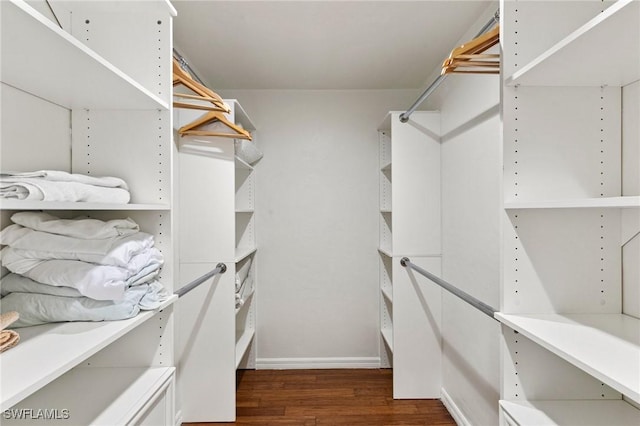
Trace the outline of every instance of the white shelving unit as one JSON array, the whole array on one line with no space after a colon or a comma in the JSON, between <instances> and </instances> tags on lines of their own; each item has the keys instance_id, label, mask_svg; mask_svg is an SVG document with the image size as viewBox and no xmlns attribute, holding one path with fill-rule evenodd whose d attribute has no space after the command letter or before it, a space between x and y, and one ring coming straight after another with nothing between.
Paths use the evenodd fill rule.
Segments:
<instances>
[{"instance_id":1,"label":"white shelving unit","mask_svg":"<svg viewBox=\"0 0 640 426\"><path fill-rule=\"evenodd\" d=\"M392 368L393 364L393 287L392 283L393 265L393 258L392 245L393 241L392 228L392 180L391 117L389 113L378 129L379 141L379 161L380 165L379 182L379 245L378 249L379 255L379 284L381 293L380 300L380 329L381 335L380 349L381 368Z\"/></svg>"},{"instance_id":2,"label":"white shelving unit","mask_svg":"<svg viewBox=\"0 0 640 426\"><path fill-rule=\"evenodd\" d=\"M440 346L439 327L429 318L439 318L440 304L440 290L432 287L430 283L414 276L400 265L400 259L405 256L436 274L440 274L440 218L439 141L431 136L439 134L439 112L417 112L412 115L410 122L406 124L399 121L400 112L390 112L378 129L380 166L379 183L379 248L380 324L381 333L380 350L382 367L392 367L394 371L394 398L439 398L441 389L440 372ZM430 359L429 363L424 363L423 359Z\"/></svg>"},{"instance_id":3,"label":"white shelving unit","mask_svg":"<svg viewBox=\"0 0 640 426\"><path fill-rule=\"evenodd\" d=\"M213 269L220 261L227 266L227 271L195 289L179 307L179 354L178 399L181 403L182 419L186 422L207 422L234 421L236 413L235 399L236 369L255 367L256 265L257 249L255 235L255 168L235 156L234 138L177 136L179 148L179 173L180 225L180 280L186 283ZM255 140L255 127L237 100L224 100L232 108L227 118L251 132ZM235 307L236 276L251 261L249 284L253 287L246 293L243 306ZM198 117L203 112L192 110L175 110L175 127L178 128Z\"/></svg>"},{"instance_id":4,"label":"white shelving unit","mask_svg":"<svg viewBox=\"0 0 640 426\"><path fill-rule=\"evenodd\" d=\"M506 0L502 2L502 37L503 53L504 167L503 275L501 312L495 315L502 323L502 369L501 422L505 425L639 424L640 416L640 300L636 300L640 285L638 269L640 218L640 185L637 181L640 159L625 157L640 145L640 133L627 111L637 111L640 98L637 88L640 77L640 2L623 0L615 2L572 2L570 8L562 2L521 2ZM540 21L545 21L545 35L540 34ZM587 67L584 55L594 58Z\"/></svg>"},{"instance_id":5,"label":"white shelving unit","mask_svg":"<svg viewBox=\"0 0 640 426\"><path fill-rule=\"evenodd\" d=\"M12 112L2 116L1 170L28 171L54 169L83 174L119 176L129 184L131 204L49 202L0 200L2 227L9 226L11 214L16 211L43 210L62 217L76 217L79 213L101 219L132 217L144 232L151 233L165 260L160 280L169 292L174 290L172 189L174 148L172 140L170 65L172 46L172 21L175 11L168 1L148 1L124 10L115 2L56 2L53 7L69 29L62 29L23 0L9 0L0 3L2 56L2 110ZM173 307L176 297L172 296L156 311L144 311L133 318L121 321L56 323L17 329L21 338L17 346L3 353L0 362L0 405L3 410L66 408L71 419L79 424L176 423L173 401L174 371L173 348ZM136 56L155 69L149 75L141 76L125 65L129 56ZM93 389L90 399L78 398L78 389ZM7 424L24 424L16 419L4 418ZM41 134L40 126L50 130L44 139ZM64 413L57 413L61 417L53 424L64 423ZM136 26L134 34L128 30L134 21ZM118 45L118 51L111 50L107 45Z\"/></svg>"},{"instance_id":6,"label":"white shelving unit","mask_svg":"<svg viewBox=\"0 0 640 426\"><path fill-rule=\"evenodd\" d=\"M256 241L255 207L256 173L255 168L236 156L235 188L236 258L236 270L241 271L248 267L248 274L246 286L251 286L244 289L243 304L236 311L236 368L255 368L255 343L257 302L256 293L257 248ZM234 100L237 120L244 128L252 131L252 135L255 135L255 127L244 110L238 102Z\"/></svg>"}]
</instances>

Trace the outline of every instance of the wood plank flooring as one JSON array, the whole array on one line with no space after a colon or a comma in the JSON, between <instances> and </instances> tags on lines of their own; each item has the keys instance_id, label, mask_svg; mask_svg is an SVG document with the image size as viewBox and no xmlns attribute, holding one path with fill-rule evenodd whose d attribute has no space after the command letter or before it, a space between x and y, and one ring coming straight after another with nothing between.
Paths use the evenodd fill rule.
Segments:
<instances>
[{"instance_id":1,"label":"wood plank flooring","mask_svg":"<svg viewBox=\"0 0 640 426\"><path fill-rule=\"evenodd\" d=\"M330 369L328 370L242 370L238 371L237 404L237 423L215 423L215 425L296 425L304 426L339 425L357 426L396 425L444 425L455 426L456 424L440 400L393 400L392 395L392 369ZM212 423L190 423L195 426L202 426Z\"/></svg>"}]
</instances>

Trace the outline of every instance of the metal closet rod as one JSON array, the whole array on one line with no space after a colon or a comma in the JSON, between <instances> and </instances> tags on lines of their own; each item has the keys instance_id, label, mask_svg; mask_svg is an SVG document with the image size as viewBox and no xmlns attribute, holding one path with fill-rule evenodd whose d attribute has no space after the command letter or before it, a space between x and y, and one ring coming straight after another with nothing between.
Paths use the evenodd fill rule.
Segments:
<instances>
[{"instance_id":1,"label":"metal closet rod","mask_svg":"<svg viewBox=\"0 0 640 426\"><path fill-rule=\"evenodd\" d=\"M226 265L223 263L217 263L216 268L182 287L173 293L181 297L189 292L215 275L225 273L227 269Z\"/></svg>"},{"instance_id":2,"label":"metal closet rod","mask_svg":"<svg viewBox=\"0 0 640 426\"><path fill-rule=\"evenodd\" d=\"M435 91L448 75L449 74L440 74L431 84L420 96L409 109L400 115L399 118L402 123L406 123L409 119L410 115ZM495 23L499 22L499 10L494 13L492 18L485 24L475 37L477 37L485 33L491 29Z\"/></svg>"},{"instance_id":3,"label":"metal closet rod","mask_svg":"<svg viewBox=\"0 0 640 426\"><path fill-rule=\"evenodd\" d=\"M497 321L493 314L497 311L494 308L484 303L442 279L436 276L411 262L409 258L403 257L400 261L401 265L412 269L424 276L443 288L479 310L488 316Z\"/></svg>"},{"instance_id":4,"label":"metal closet rod","mask_svg":"<svg viewBox=\"0 0 640 426\"><path fill-rule=\"evenodd\" d=\"M173 50L173 55L183 69L189 73L195 80L201 84L206 86L200 77L195 73L186 60L174 47Z\"/></svg>"}]
</instances>

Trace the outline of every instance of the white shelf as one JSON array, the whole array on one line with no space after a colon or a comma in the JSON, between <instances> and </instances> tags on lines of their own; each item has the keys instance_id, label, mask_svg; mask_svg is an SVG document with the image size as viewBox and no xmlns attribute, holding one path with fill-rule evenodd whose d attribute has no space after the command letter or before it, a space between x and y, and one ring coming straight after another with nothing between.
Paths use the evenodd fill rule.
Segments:
<instances>
[{"instance_id":1,"label":"white shelf","mask_svg":"<svg viewBox=\"0 0 640 426\"><path fill-rule=\"evenodd\" d=\"M86 202L59 202L43 201L15 200L0 200L0 210L106 210L129 211L166 211L171 209L170 205L166 204L137 204L133 203L129 204L104 203Z\"/></svg>"},{"instance_id":2,"label":"white shelf","mask_svg":"<svg viewBox=\"0 0 640 426\"><path fill-rule=\"evenodd\" d=\"M390 162L388 163L382 167L381 166L381 171L385 172L386 171L391 171L392 167L392 162Z\"/></svg>"},{"instance_id":3,"label":"white shelf","mask_svg":"<svg viewBox=\"0 0 640 426\"><path fill-rule=\"evenodd\" d=\"M235 157L235 167L238 169L253 171L254 169L253 167L243 160L236 156Z\"/></svg>"},{"instance_id":4,"label":"white shelf","mask_svg":"<svg viewBox=\"0 0 640 426\"><path fill-rule=\"evenodd\" d=\"M392 213L392 209L390 208L381 208L380 211L382 213Z\"/></svg>"},{"instance_id":5,"label":"white shelf","mask_svg":"<svg viewBox=\"0 0 640 426\"><path fill-rule=\"evenodd\" d=\"M629 404L621 400L561 400L545 401L541 400L529 401L514 401L500 400L500 406L517 425L526 426L540 426L563 425L572 426L576 425L589 426L613 425L620 426L637 426L640 422L640 410L636 409Z\"/></svg>"},{"instance_id":6,"label":"white shelf","mask_svg":"<svg viewBox=\"0 0 640 426\"><path fill-rule=\"evenodd\" d=\"M237 209L235 212L235 213L246 214L254 213L254 209Z\"/></svg>"},{"instance_id":7,"label":"white shelf","mask_svg":"<svg viewBox=\"0 0 640 426\"><path fill-rule=\"evenodd\" d=\"M66 0L56 0L54 5L61 5L74 13L91 14L98 14L113 13L114 8L114 4L106 1L88 1ZM147 14L158 13L168 13L175 18L177 12L169 0L146 0L142 2L129 2L126 6L127 13L143 13Z\"/></svg>"},{"instance_id":8,"label":"white shelf","mask_svg":"<svg viewBox=\"0 0 640 426\"><path fill-rule=\"evenodd\" d=\"M242 107L240 103L235 99L224 99L224 102L228 104L234 111L235 117L235 123L241 125L245 130L252 131L256 129L255 125L252 123L249 117Z\"/></svg>"},{"instance_id":9,"label":"white shelf","mask_svg":"<svg viewBox=\"0 0 640 426\"><path fill-rule=\"evenodd\" d=\"M382 287L381 290L382 293L385 298L391 303L392 303L393 299L392 295L392 291L391 289L386 287Z\"/></svg>"},{"instance_id":10,"label":"white shelf","mask_svg":"<svg viewBox=\"0 0 640 426\"><path fill-rule=\"evenodd\" d=\"M240 339L236 343L236 369L238 368L243 358L246 353L255 334L255 330L251 329L245 329Z\"/></svg>"},{"instance_id":11,"label":"white shelf","mask_svg":"<svg viewBox=\"0 0 640 426\"><path fill-rule=\"evenodd\" d=\"M391 352L393 352L393 345L392 330L390 329L381 329L381 334L385 343Z\"/></svg>"},{"instance_id":12,"label":"white shelf","mask_svg":"<svg viewBox=\"0 0 640 426\"><path fill-rule=\"evenodd\" d=\"M568 314L564 315L554 314L522 315L504 314L499 312L494 315L498 320L565 360L586 372L636 402L640 404L640 320L627 315L617 314Z\"/></svg>"},{"instance_id":13,"label":"white shelf","mask_svg":"<svg viewBox=\"0 0 640 426\"><path fill-rule=\"evenodd\" d=\"M37 407L59 410L57 419L48 419L44 422L28 419L21 421L3 418L3 425L45 423L49 425L66 425L70 422L76 425L102 425L106 426L130 424L138 416L144 414L145 405L168 386L175 369L171 367L160 368L77 368L64 375L51 385L28 397L18 406L25 409L33 409ZM64 419L62 409L67 410L68 419ZM90 404L87 398L82 396L83 391L90 397Z\"/></svg>"},{"instance_id":14,"label":"white shelf","mask_svg":"<svg viewBox=\"0 0 640 426\"><path fill-rule=\"evenodd\" d=\"M236 250L235 263L237 263L241 261L252 254L257 250L257 247L237 247Z\"/></svg>"},{"instance_id":15,"label":"white shelf","mask_svg":"<svg viewBox=\"0 0 640 426\"><path fill-rule=\"evenodd\" d=\"M640 2L632 0L619 0L607 9L520 69L504 82L510 86L520 85L527 86L623 86L640 79Z\"/></svg>"},{"instance_id":16,"label":"white shelf","mask_svg":"<svg viewBox=\"0 0 640 426\"><path fill-rule=\"evenodd\" d=\"M391 131L391 122L392 112L389 112L385 117L378 127L377 129L378 131L389 132Z\"/></svg>"},{"instance_id":17,"label":"white shelf","mask_svg":"<svg viewBox=\"0 0 640 426\"><path fill-rule=\"evenodd\" d=\"M623 196L621 197L587 198L583 199L573 199L551 200L536 201L514 202L505 202L504 209L548 209L571 208L640 208L640 196Z\"/></svg>"},{"instance_id":18,"label":"white shelf","mask_svg":"<svg viewBox=\"0 0 640 426\"><path fill-rule=\"evenodd\" d=\"M102 349L151 318L160 310L165 308L178 299L173 294L157 311L145 311L133 318L120 321L55 323L17 329L21 338L18 345L3 353L1 357L2 373L0 377L0 406L2 410L9 408L46 385Z\"/></svg>"},{"instance_id":19,"label":"white shelf","mask_svg":"<svg viewBox=\"0 0 640 426\"><path fill-rule=\"evenodd\" d=\"M387 247L379 247L378 250L379 252L388 257L392 258L393 256L392 250Z\"/></svg>"},{"instance_id":20,"label":"white shelf","mask_svg":"<svg viewBox=\"0 0 640 426\"><path fill-rule=\"evenodd\" d=\"M154 109L169 110L169 105L69 34L58 27L22 0L0 1L1 12L2 68L0 73L3 82L69 109Z\"/></svg>"}]
</instances>

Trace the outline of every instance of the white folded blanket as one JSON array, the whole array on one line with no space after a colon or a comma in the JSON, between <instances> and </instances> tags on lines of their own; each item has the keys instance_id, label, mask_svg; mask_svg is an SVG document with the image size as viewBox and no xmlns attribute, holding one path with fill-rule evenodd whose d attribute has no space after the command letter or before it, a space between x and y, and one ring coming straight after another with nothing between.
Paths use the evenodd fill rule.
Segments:
<instances>
[{"instance_id":1,"label":"white folded blanket","mask_svg":"<svg viewBox=\"0 0 640 426\"><path fill-rule=\"evenodd\" d=\"M14 223L33 230L82 239L103 239L126 236L133 234L139 231L139 225L130 218L104 221L85 217L80 217L73 219L62 219L44 212L19 212L12 215L11 219Z\"/></svg>"},{"instance_id":2,"label":"white folded blanket","mask_svg":"<svg viewBox=\"0 0 640 426\"><path fill-rule=\"evenodd\" d=\"M70 287L62 287L43 284L21 275L13 273L9 273L0 279L0 297L4 297L12 293L37 293L55 296L70 297L85 297L77 289ZM157 274L150 274L150 278L137 285L148 284L154 292L146 293L144 309L154 309L158 306L152 303L158 303L166 298L167 293L155 278ZM158 286L162 287L161 290L155 290ZM162 295L164 298L157 298Z\"/></svg>"},{"instance_id":3,"label":"white folded blanket","mask_svg":"<svg viewBox=\"0 0 640 426\"><path fill-rule=\"evenodd\" d=\"M3 298L0 307L1 312L15 311L19 312L19 319L12 324L12 328L17 328L54 322L73 321L95 321L118 320L130 318L138 314L141 310L149 310L158 308L161 302L166 300L167 293L159 282L155 281L148 284L132 287L128 289L122 301L100 301L82 297L68 297L34 293L12 293Z\"/></svg>"},{"instance_id":4,"label":"white folded blanket","mask_svg":"<svg viewBox=\"0 0 640 426\"><path fill-rule=\"evenodd\" d=\"M0 297L4 297L11 293L36 293L68 297L84 297L77 289L70 287L60 287L39 283L19 274L13 273L8 273L0 279Z\"/></svg>"},{"instance_id":5,"label":"white folded blanket","mask_svg":"<svg viewBox=\"0 0 640 426\"><path fill-rule=\"evenodd\" d=\"M22 275L39 283L55 286L74 288L84 296L97 300L121 300L127 288L148 281L156 276L163 263L162 255L157 248L150 248L138 254L131 259L127 268L110 265L102 265L75 260L63 259L35 259L23 256L23 252L6 246L1 252L2 265L14 273Z\"/></svg>"},{"instance_id":6,"label":"white folded blanket","mask_svg":"<svg viewBox=\"0 0 640 426\"><path fill-rule=\"evenodd\" d=\"M21 257L35 259L57 259L78 260L105 265L128 267L131 260L134 256L153 246L153 236L142 232L120 237L107 238L98 240L77 238L37 231L14 224L3 229L0 233L0 244L9 246L14 249L22 250Z\"/></svg>"}]
</instances>

